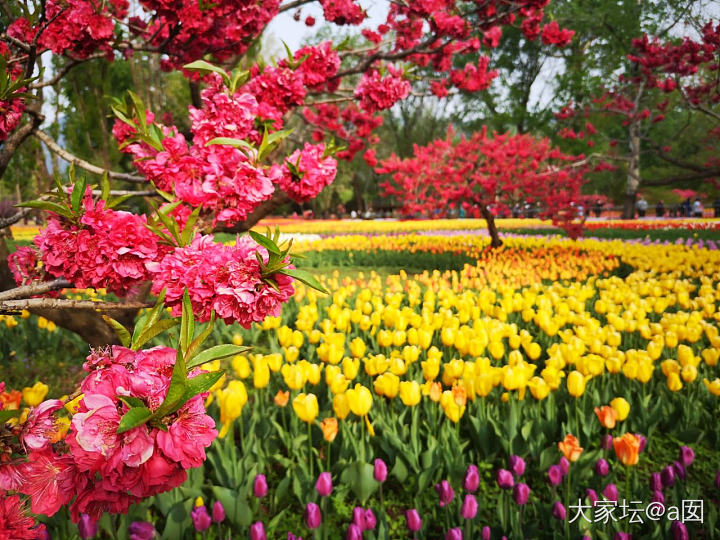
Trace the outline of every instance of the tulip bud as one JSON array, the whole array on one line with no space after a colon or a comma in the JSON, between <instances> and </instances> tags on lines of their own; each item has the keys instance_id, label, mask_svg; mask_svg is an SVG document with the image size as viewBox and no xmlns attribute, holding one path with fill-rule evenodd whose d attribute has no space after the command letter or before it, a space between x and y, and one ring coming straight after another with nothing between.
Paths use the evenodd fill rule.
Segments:
<instances>
[{"instance_id":1,"label":"tulip bud","mask_svg":"<svg viewBox=\"0 0 720 540\"><path fill-rule=\"evenodd\" d=\"M321 511L318 505L314 503L310 502L305 506L304 520L307 527L312 530L319 528L322 522L322 516Z\"/></svg>"},{"instance_id":2,"label":"tulip bud","mask_svg":"<svg viewBox=\"0 0 720 540\"><path fill-rule=\"evenodd\" d=\"M653 472L650 476L650 480L649 482L651 491L662 491L663 487L661 476L659 472Z\"/></svg>"},{"instance_id":3,"label":"tulip bud","mask_svg":"<svg viewBox=\"0 0 720 540\"><path fill-rule=\"evenodd\" d=\"M592 506L594 507L599 499L599 498L595 490L594 490L590 488L586 489L586 495L587 497L590 501Z\"/></svg>"},{"instance_id":4,"label":"tulip bud","mask_svg":"<svg viewBox=\"0 0 720 540\"><path fill-rule=\"evenodd\" d=\"M551 486L556 486L560 484L562 480L563 476L562 471L559 465L552 465L547 472L549 482Z\"/></svg>"},{"instance_id":5,"label":"tulip bud","mask_svg":"<svg viewBox=\"0 0 720 540\"><path fill-rule=\"evenodd\" d=\"M687 446L681 446L680 451L680 461L684 467L689 467L693 463L695 455L693 449Z\"/></svg>"},{"instance_id":6,"label":"tulip bud","mask_svg":"<svg viewBox=\"0 0 720 540\"><path fill-rule=\"evenodd\" d=\"M604 477L609 474L609 464L603 457L596 462L594 469L595 473L600 476Z\"/></svg>"},{"instance_id":7,"label":"tulip bud","mask_svg":"<svg viewBox=\"0 0 720 540\"><path fill-rule=\"evenodd\" d=\"M302 537L297 536L290 532L287 533L287 539L285 540L302 540Z\"/></svg>"},{"instance_id":8,"label":"tulip bud","mask_svg":"<svg viewBox=\"0 0 720 540\"><path fill-rule=\"evenodd\" d=\"M79 533L80 538L84 539L88 539L92 538L97 535L98 531L98 526L97 521L92 519L89 515L84 513L80 515L80 519L77 525Z\"/></svg>"},{"instance_id":9,"label":"tulip bud","mask_svg":"<svg viewBox=\"0 0 720 540\"><path fill-rule=\"evenodd\" d=\"M466 494L463 503L461 511L462 518L467 520L474 519L477 514L478 508L478 504L476 499L474 495L470 494Z\"/></svg>"},{"instance_id":10,"label":"tulip bud","mask_svg":"<svg viewBox=\"0 0 720 540\"><path fill-rule=\"evenodd\" d=\"M509 459L509 467L513 474L518 477L523 475L525 471L526 465L525 461L521 457L513 455Z\"/></svg>"},{"instance_id":11,"label":"tulip bud","mask_svg":"<svg viewBox=\"0 0 720 540\"><path fill-rule=\"evenodd\" d=\"M653 491L653 496L652 494L651 502L655 503L659 503L664 505L665 501L665 497L663 493L664 492L657 490L659 491Z\"/></svg>"},{"instance_id":12,"label":"tulip bud","mask_svg":"<svg viewBox=\"0 0 720 540\"><path fill-rule=\"evenodd\" d=\"M412 532L419 532L422 526L422 521L417 510L415 509L408 509L405 514L407 525L408 530Z\"/></svg>"},{"instance_id":13,"label":"tulip bud","mask_svg":"<svg viewBox=\"0 0 720 540\"><path fill-rule=\"evenodd\" d=\"M201 532L205 531L210 528L211 522L212 524L211 518L207 511L207 508L203 505L194 508L191 512L191 517L194 527L197 532Z\"/></svg>"},{"instance_id":14,"label":"tulip bud","mask_svg":"<svg viewBox=\"0 0 720 540\"><path fill-rule=\"evenodd\" d=\"M459 528L455 528L448 530L445 536L445 540L461 540L463 539L462 530Z\"/></svg>"},{"instance_id":15,"label":"tulip bud","mask_svg":"<svg viewBox=\"0 0 720 540\"><path fill-rule=\"evenodd\" d=\"M529 497L530 489L528 485L524 483L519 483L514 486L513 491L513 498L516 504L521 506L526 504Z\"/></svg>"},{"instance_id":16,"label":"tulip bud","mask_svg":"<svg viewBox=\"0 0 720 540\"><path fill-rule=\"evenodd\" d=\"M552 516L559 520L563 522L566 518L566 509L560 501L556 501L552 508Z\"/></svg>"},{"instance_id":17,"label":"tulip bud","mask_svg":"<svg viewBox=\"0 0 720 540\"><path fill-rule=\"evenodd\" d=\"M681 462L677 461L676 460L673 464L673 468L675 472L676 476L678 476L680 479L685 480L686 478L686 471L685 467Z\"/></svg>"},{"instance_id":18,"label":"tulip bud","mask_svg":"<svg viewBox=\"0 0 720 540\"><path fill-rule=\"evenodd\" d=\"M331 475L329 472L322 472L318 477L315 485L315 489L321 497L327 496L331 494L333 487Z\"/></svg>"},{"instance_id":19,"label":"tulip bud","mask_svg":"<svg viewBox=\"0 0 720 540\"><path fill-rule=\"evenodd\" d=\"M454 491L447 480L443 480L438 484L435 485L435 489L438 494L440 499L439 503L441 507L445 507L453 500L454 496Z\"/></svg>"},{"instance_id":20,"label":"tulip bud","mask_svg":"<svg viewBox=\"0 0 720 540\"><path fill-rule=\"evenodd\" d=\"M212 510L212 518L213 522L217 523L221 523L225 520L226 514L223 506L219 500L214 503Z\"/></svg>"},{"instance_id":21,"label":"tulip bud","mask_svg":"<svg viewBox=\"0 0 720 540\"><path fill-rule=\"evenodd\" d=\"M349 526L346 537L346 540L362 540L363 536L362 529L353 523Z\"/></svg>"},{"instance_id":22,"label":"tulip bud","mask_svg":"<svg viewBox=\"0 0 720 540\"><path fill-rule=\"evenodd\" d=\"M355 507L353 511L353 518L352 523L358 527L362 533L366 529L365 516L365 512L363 508L359 507Z\"/></svg>"},{"instance_id":23,"label":"tulip bud","mask_svg":"<svg viewBox=\"0 0 720 540\"><path fill-rule=\"evenodd\" d=\"M514 484L514 480L513 476L511 472L505 469L499 469L497 475L497 482L500 488L505 489L509 489L513 488Z\"/></svg>"},{"instance_id":24,"label":"tulip bud","mask_svg":"<svg viewBox=\"0 0 720 540\"><path fill-rule=\"evenodd\" d=\"M489 526L484 526L482 529L482 540L490 540L491 538L491 530Z\"/></svg>"},{"instance_id":25,"label":"tulip bud","mask_svg":"<svg viewBox=\"0 0 720 540\"><path fill-rule=\"evenodd\" d=\"M619 532L614 535L613 540L632 540L632 535L628 533L623 532Z\"/></svg>"},{"instance_id":26,"label":"tulip bud","mask_svg":"<svg viewBox=\"0 0 720 540\"><path fill-rule=\"evenodd\" d=\"M618 492L617 487L611 483L606 486L602 492L606 499L617 502L618 498Z\"/></svg>"},{"instance_id":27,"label":"tulip bud","mask_svg":"<svg viewBox=\"0 0 720 540\"><path fill-rule=\"evenodd\" d=\"M605 434L602 439L601 447L605 450L609 450L613 448L613 437L609 434Z\"/></svg>"},{"instance_id":28,"label":"tulip bud","mask_svg":"<svg viewBox=\"0 0 720 540\"><path fill-rule=\"evenodd\" d=\"M647 440L643 435L639 434L635 434L635 435L639 442L639 448L637 452L642 453L646 447L647 443Z\"/></svg>"},{"instance_id":29,"label":"tulip bud","mask_svg":"<svg viewBox=\"0 0 720 540\"><path fill-rule=\"evenodd\" d=\"M258 521L253 524L250 528L250 540L266 540L266 535L264 526L262 522Z\"/></svg>"},{"instance_id":30,"label":"tulip bud","mask_svg":"<svg viewBox=\"0 0 720 540\"><path fill-rule=\"evenodd\" d=\"M560 468L562 472L563 476L565 476L569 473L569 469L570 463L567 458L564 456L560 458L559 463Z\"/></svg>"},{"instance_id":31,"label":"tulip bud","mask_svg":"<svg viewBox=\"0 0 720 540\"><path fill-rule=\"evenodd\" d=\"M674 485L675 481L675 471L673 466L668 465L662 470L661 475L662 483L664 487L670 487Z\"/></svg>"},{"instance_id":32,"label":"tulip bud","mask_svg":"<svg viewBox=\"0 0 720 540\"><path fill-rule=\"evenodd\" d=\"M674 540L689 540L689 534L687 528L683 522L679 521L674 521L671 527L672 535Z\"/></svg>"},{"instance_id":33,"label":"tulip bud","mask_svg":"<svg viewBox=\"0 0 720 540\"><path fill-rule=\"evenodd\" d=\"M156 532L152 523L146 522L132 522L129 527L128 531L130 540L153 540L156 536Z\"/></svg>"},{"instance_id":34,"label":"tulip bud","mask_svg":"<svg viewBox=\"0 0 720 540\"><path fill-rule=\"evenodd\" d=\"M365 519L365 530L374 530L377 524L377 520L373 510L369 508L365 510L364 521Z\"/></svg>"},{"instance_id":35,"label":"tulip bud","mask_svg":"<svg viewBox=\"0 0 720 540\"><path fill-rule=\"evenodd\" d=\"M478 489L480 482L480 478L479 471L476 465L469 465L464 478L463 485L466 490L473 493Z\"/></svg>"},{"instance_id":36,"label":"tulip bud","mask_svg":"<svg viewBox=\"0 0 720 540\"><path fill-rule=\"evenodd\" d=\"M378 458L374 462L374 479L378 482L383 483L386 479L388 474L387 467L383 460Z\"/></svg>"},{"instance_id":37,"label":"tulip bud","mask_svg":"<svg viewBox=\"0 0 720 540\"><path fill-rule=\"evenodd\" d=\"M264 474L258 474L255 478L253 484L253 493L256 498L264 498L268 491L268 488L266 478Z\"/></svg>"}]
</instances>

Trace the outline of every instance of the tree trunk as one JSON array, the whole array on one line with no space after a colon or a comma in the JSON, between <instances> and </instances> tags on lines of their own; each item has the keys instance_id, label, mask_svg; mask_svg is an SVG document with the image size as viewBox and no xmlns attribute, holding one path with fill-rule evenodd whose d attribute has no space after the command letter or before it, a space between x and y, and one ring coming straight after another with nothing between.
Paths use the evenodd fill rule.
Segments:
<instances>
[{"instance_id":1,"label":"tree trunk","mask_svg":"<svg viewBox=\"0 0 720 540\"><path fill-rule=\"evenodd\" d=\"M629 125L629 134L630 156L628 165L626 191L622 217L625 219L632 219L635 214L635 204L637 197L637 192L640 185L640 121L634 118Z\"/></svg>"},{"instance_id":2,"label":"tree trunk","mask_svg":"<svg viewBox=\"0 0 720 540\"><path fill-rule=\"evenodd\" d=\"M496 248L501 246L504 244L500 238L495 222L495 218L491 211L484 204L481 208L481 213L487 224L488 230L491 239L490 248Z\"/></svg>"}]
</instances>

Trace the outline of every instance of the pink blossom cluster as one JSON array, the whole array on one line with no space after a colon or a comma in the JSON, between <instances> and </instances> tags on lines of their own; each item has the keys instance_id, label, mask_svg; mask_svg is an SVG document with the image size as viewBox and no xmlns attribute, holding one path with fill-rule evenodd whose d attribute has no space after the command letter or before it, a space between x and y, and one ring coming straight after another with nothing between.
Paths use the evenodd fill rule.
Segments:
<instances>
[{"instance_id":1,"label":"pink blossom cluster","mask_svg":"<svg viewBox=\"0 0 720 540\"><path fill-rule=\"evenodd\" d=\"M411 88L410 82L403 78L402 71L388 65L388 76L382 77L378 70L373 70L365 73L355 90L354 95L360 100L360 104L363 109L370 113L390 108L397 102L409 95Z\"/></svg>"},{"instance_id":2,"label":"pink blossom cluster","mask_svg":"<svg viewBox=\"0 0 720 540\"><path fill-rule=\"evenodd\" d=\"M325 88L329 92L334 92L338 87L340 83L340 78L334 78L340 67L341 61L337 53L332 47L332 42L327 41L315 46L308 46L301 48L295 52L294 57L296 61L302 60L302 62L298 67L298 71L302 74L305 86L311 89L320 91Z\"/></svg>"},{"instance_id":3,"label":"pink blossom cluster","mask_svg":"<svg viewBox=\"0 0 720 540\"><path fill-rule=\"evenodd\" d=\"M19 442L28 454L27 461L0 466L0 489L18 492L29 496L32 513L52 516L64 505L70 504L71 515L76 523L84 513L95 521L105 513L126 513L131 504L139 500L177 487L185 481L187 469L200 466L205 459L205 450L217 436L214 420L205 413L202 394L193 397L179 409L163 418L163 428L146 424L118 433L122 416L129 410L127 400L139 400L151 411L157 410L168 392L177 350L165 347L136 351L118 346L92 351L83 367L88 373L80 388L82 395L73 414L69 430L62 445L56 445L58 428L57 412L64 408L61 400L48 400L31 410L19 434Z\"/></svg>"},{"instance_id":4,"label":"pink blossom cluster","mask_svg":"<svg viewBox=\"0 0 720 540\"><path fill-rule=\"evenodd\" d=\"M261 322L268 316L279 316L282 303L288 300L293 293L292 278L283 274L274 274L267 278L273 280L278 288L274 287L265 280L255 253L259 252L263 259L267 260L267 252L248 237L239 237L234 246L215 243L211 235L196 237L190 245L176 249L157 262L148 263L147 267L153 274L153 293L157 294L166 288L165 304L172 308L173 317L180 315L184 291L187 287L196 320L203 322L210 320L212 310L227 323L237 322L248 329L253 322Z\"/></svg>"},{"instance_id":5,"label":"pink blossom cluster","mask_svg":"<svg viewBox=\"0 0 720 540\"><path fill-rule=\"evenodd\" d=\"M274 121L274 127L279 130L282 126L282 116L292 108L300 105L304 102L306 95L306 90L304 86L304 74L300 71L295 71L286 67L277 67L269 66L261 71L255 65L251 71L252 78L242 89L255 96L258 103L258 117Z\"/></svg>"},{"instance_id":6,"label":"pink blossom cluster","mask_svg":"<svg viewBox=\"0 0 720 540\"><path fill-rule=\"evenodd\" d=\"M321 0L324 16L326 20L339 25L358 25L366 18L366 14L362 7L352 0Z\"/></svg>"},{"instance_id":7,"label":"pink blossom cluster","mask_svg":"<svg viewBox=\"0 0 720 540\"><path fill-rule=\"evenodd\" d=\"M17 285L26 285L39 278L38 261L38 255L37 250L29 246L24 246L19 248L8 257L8 265L15 281Z\"/></svg>"},{"instance_id":8,"label":"pink blossom cluster","mask_svg":"<svg viewBox=\"0 0 720 540\"><path fill-rule=\"evenodd\" d=\"M146 217L106 208L103 200L94 203L88 191L84 199L84 211L77 224L57 215L51 215L46 226L34 239L35 246L39 249L45 271L52 276L65 278L79 288L104 288L120 296L125 296L141 283L151 277L145 266L145 262L159 259L167 250L146 226ZM25 276L31 262L30 252L26 250L16 257L13 272L16 278Z\"/></svg>"},{"instance_id":9,"label":"pink blossom cluster","mask_svg":"<svg viewBox=\"0 0 720 540\"><path fill-rule=\"evenodd\" d=\"M542 42L547 45L554 45L560 47L569 45L575 33L573 30L565 29L561 29L557 21L552 21L543 27L541 35Z\"/></svg>"},{"instance_id":10,"label":"pink blossom cluster","mask_svg":"<svg viewBox=\"0 0 720 540\"><path fill-rule=\"evenodd\" d=\"M481 56L478 60L477 65L467 63L463 70L453 70L451 73L451 81L456 87L469 92L475 92L489 88L491 82L498 74L497 70L487 71L489 64L489 58L486 56Z\"/></svg>"},{"instance_id":11,"label":"pink blossom cluster","mask_svg":"<svg viewBox=\"0 0 720 540\"><path fill-rule=\"evenodd\" d=\"M12 131L16 129L19 124L26 107L24 101L20 99L13 99L9 100L0 100L0 142L4 141Z\"/></svg>"},{"instance_id":12,"label":"pink blossom cluster","mask_svg":"<svg viewBox=\"0 0 720 540\"><path fill-rule=\"evenodd\" d=\"M313 198L335 179L337 171L337 162L331 157L324 155L325 149L325 144L313 145L306 143L303 150L297 150L287 158L285 164L281 167L276 167L275 170L279 173L279 177L276 181L281 189L287 193L292 199L299 203L304 202Z\"/></svg>"},{"instance_id":13,"label":"pink blossom cluster","mask_svg":"<svg viewBox=\"0 0 720 540\"><path fill-rule=\"evenodd\" d=\"M18 494L10 496L0 496L0 539L5 540L45 540L48 536L44 524L36 525L35 521L27 512Z\"/></svg>"}]
</instances>

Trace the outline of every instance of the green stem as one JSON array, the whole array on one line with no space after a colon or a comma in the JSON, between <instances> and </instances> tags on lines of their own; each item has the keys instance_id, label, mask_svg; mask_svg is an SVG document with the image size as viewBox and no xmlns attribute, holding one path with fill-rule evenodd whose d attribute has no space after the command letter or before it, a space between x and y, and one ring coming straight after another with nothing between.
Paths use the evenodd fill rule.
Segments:
<instances>
[{"instance_id":1,"label":"green stem","mask_svg":"<svg viewBox=\"0 0 720 540\"><path fill-rule=\"evenodd\" d=\"M568 468L568 473L566 477L565 505L566 511L569 507L570 492L571 472L571 468ZM567 515L564 521L565 529L565 537L570 540L570 526L568 517Z\"/></svg>"},{"instance_id":2,"label":"green stem","mask_svg":"<svg viewBox=\"0 0 720 540\"><path fill-rule=\"evenodd\" d=\"M312 442L312 423L308 422L308 450L309 452L308 457L310 472L310 477L313 478L313 461L312 449L313 451Z\"/></svg>"}]
</instances>

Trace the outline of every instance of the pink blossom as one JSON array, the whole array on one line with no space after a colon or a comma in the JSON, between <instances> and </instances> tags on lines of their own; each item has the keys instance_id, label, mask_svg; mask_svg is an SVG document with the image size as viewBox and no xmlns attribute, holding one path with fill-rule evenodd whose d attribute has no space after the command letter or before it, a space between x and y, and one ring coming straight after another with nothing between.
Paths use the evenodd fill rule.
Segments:
<instances>
[{"instance_id":1,"label":"pink blossom","mask_svg":"<svg viewBox=\"0 0 720 540\"><path fill-rule=\"evenodd\" d=\"M400 70L396 70L388 65L388 75L383 78L377 70L371 70L365 73L355 90L354 95L360 100L360 104L363 109L370 113L390 108L397 102L405 98L409 95L411 88L410 83L404 79Z\"/></svg>"},{"instance_id":2,"label":"pink blossom","mask_svg":"<svg viewBox=\"0 0 720 540\"><path fill-rule=\"evenodd\" d=\"M215 421L206 414L201 396L195 396L184 405L177 413L177 417L168 427L168 431L157 431L156 438L158 447L166 457L179 463L184 468L199 467L205 459L205 448L209 446L216 437Z\"/></svg>"},{"instance_id":3,"label":"pink blossom","mask_svg":"<svg viewBox=\"0 0 720 540\"><path fill-rule=\"evenodd\" d=\"M52 450L42 452L31 452L27 463L22 466L23 482L18 491L29 496L33 513L51 516L57 512L61 506L69 503L77 491L83 489L87 482L87 477L79 472L70 454L58 455Z\"/></svg>"},{"instance_id":4,"label":"pink blossom","mask_svg":"<svg viewBox=\"0 0 720 540\"><path fill-rule=\"evenodd\" d=\"M38 406L31 408L26 421L20 434L20 442L27 448L34 451L41 450L48 446L52 437L55 433L57 429L52 413L64 407L62 400L46 400Z\"/></svg>"},{"instance_id":5,"label":"pink blossom","mask_svg":"<svg viewBox=\"0 0 720 540\"><path fill-rule=\"evenodd\" d=\"M314 198L320 191L334 180L337 172L337 161L331 157L324 156L325 144L312 145L306 142L303 150L297 150L287 158L280 174L276 179L279 186L294 200L300 203Z\"/></svg>"}]
</instances>

